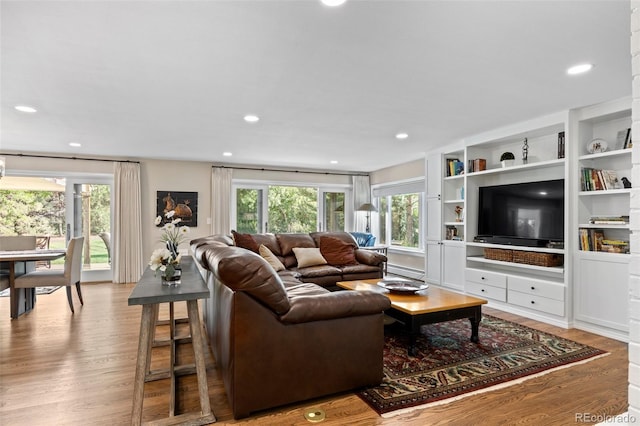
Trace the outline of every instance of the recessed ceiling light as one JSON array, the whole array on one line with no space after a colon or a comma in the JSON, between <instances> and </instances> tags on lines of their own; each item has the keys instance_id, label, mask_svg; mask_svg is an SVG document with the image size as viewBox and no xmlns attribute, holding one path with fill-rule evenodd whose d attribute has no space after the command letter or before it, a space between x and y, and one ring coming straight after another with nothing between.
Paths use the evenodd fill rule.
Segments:
<instances>
[{"instance_id":1,"label":"recessed ceiling light","mask_svg":"<svg viewBox=\"0 0 640 426\"><path fill-rule=\"evenodd\" d=\"M69 145L69 146L74 147L80 147L82 146L81 143L74 142L70 142Z\"/></svg>"},{"instance_id":2,"label":"recessed ceiling light","mask_svg":"<svg viewBox=\"0 0 640 426\"><path fill-rule=\"evenodd\" d=\"M330 163L333 164L338 164L338 161L336 160L331 160Z\"/></svg>"},{"instance_id":3,"label":"recessed ceiling light","mask_svg":"<svg viewBox=\"0 0 640 426\"><path fill-rule=\"evenodd\" d=\"M223 152L223 156L229 157L233 155L231 152Z\"/></svg>"},{"instance_id":4,"label":"recessed ceiling light","mask_svg":"<svg viewBox=\"0 0 640 426\"><path fill-rule=\"evenodd\" d=\"M409 135L407 133L401 132L402 133L397 133L395 137L398 139L407 139Z\"/></svg>"},{"instance_id":5,"label":"recessed ceiling light","mask_svg":"<svg viewBox=\"0 0 640 426\"><path fill-rule=\"evenodd\" d=\"M244 116L244 120L247 122L254 123L260 120L260 119L258 116L249 114L251 115L246 115Z\"/></svg>"},{"instance_id":6,"label":"recessed ceiling light","mask_svg":"<svg viewBox=\"0 0 640 426\"><path fill-rule=\"evenodd\" d=\"M567 74L571 75L575 75L584 73L589 71L593 68L593 64L587 63L583 63L585 64L579 64L571 67L567 69Z\"/></svg>"},{"instance_id":7,"label":"recessed ceiling light","mask_svg":"<svg viewBox=\"0 0 640 426\"><path fill-rule=\"evenodd\" d=\"M322 3L327 6L331 6L332 7L341 5L347 1L345 0L321 0Z\"/></svg>"},{"instance_id":8,"label":"recessed ceiling light","mask_svg":"<svg viewBox=\"0 0 640 426\"><path fill-rule=\"evenodd\" d=\"M30 106L24 105L18 105L14 107L17 110L21 112L30 113L34 113L38 110Z\"/></svg>"}]
</instances>

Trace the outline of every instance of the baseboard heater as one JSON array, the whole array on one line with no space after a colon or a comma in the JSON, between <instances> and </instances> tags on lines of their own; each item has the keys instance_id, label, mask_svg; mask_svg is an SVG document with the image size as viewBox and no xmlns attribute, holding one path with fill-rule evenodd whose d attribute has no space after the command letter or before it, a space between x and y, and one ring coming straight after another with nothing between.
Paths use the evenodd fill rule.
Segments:
<instances>
[{"instance_id":1,"label":"baseboard heater","mask_svg":"<svg viewBox=\"0 0 640 426\"><path fill-rule=\"evenodd\" d=\"M388 266L387 273L391 275L395 275L407 278L418 280L423 280L425 275L424 271L419 269L398 265L389 264Z\"/></svg>"}]
</instances>

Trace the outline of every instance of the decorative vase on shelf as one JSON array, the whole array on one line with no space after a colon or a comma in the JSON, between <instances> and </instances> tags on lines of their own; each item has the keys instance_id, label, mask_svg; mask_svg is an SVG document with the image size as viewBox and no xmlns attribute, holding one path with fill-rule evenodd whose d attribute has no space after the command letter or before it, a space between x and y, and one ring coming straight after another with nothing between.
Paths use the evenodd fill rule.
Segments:
<instances>
[{"instance_id":1,"label":"decorative vase on shelf","mask_svg":"<svg viewBox=\"0 0 640 426\"><path fill-rule=\"evenodd\" d=\"M501 164L503 168L512 166L513 165L515 161L515 157L513 153L509 152L505 152L501 155L500 160Z\"/></svg>"}]
</instances>

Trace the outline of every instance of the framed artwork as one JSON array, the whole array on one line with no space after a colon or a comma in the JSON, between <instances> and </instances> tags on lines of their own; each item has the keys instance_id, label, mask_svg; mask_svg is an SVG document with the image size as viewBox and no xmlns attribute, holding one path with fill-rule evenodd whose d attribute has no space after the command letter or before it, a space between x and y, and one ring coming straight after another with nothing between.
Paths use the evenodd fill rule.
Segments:
<instances>
[{"instance_id":1,"label":"framed artwork","mask_svg":"<svg viewBox=\"0 0 640 426\"><path fill-rule=\"evenodd\" d=\"M162 226L166 223L177 217L181 219L180 224L192 227L197 227L198 192L158 191L157 191L157 216L161 216L163 220L158 226ZM165 214L172 210L176 213L172 219L166 219Z\"/></svg>"}]
</instances>

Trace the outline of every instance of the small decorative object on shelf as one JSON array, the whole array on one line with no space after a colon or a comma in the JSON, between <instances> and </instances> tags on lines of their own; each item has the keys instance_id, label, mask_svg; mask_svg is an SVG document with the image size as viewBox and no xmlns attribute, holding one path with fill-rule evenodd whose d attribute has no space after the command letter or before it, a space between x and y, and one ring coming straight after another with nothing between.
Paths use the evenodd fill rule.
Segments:
<instances>
[{"instance_id":1,"label":"small decorative object on shelf","mask_svg":"<svg viewBox=\"0 0 640 426\"><path fill-rule=\"evenodd\" d=\"M528 140L529 139L525 138L523 143L522 152L522 156L523 164L527 164L528 162Z\"/></svg>"},{"instance_id":2,"label":"small decorative object on shelf","mask_svg":"<svg viewBox=\"0 0 640 426\"><path fill-rule=\"evenodd\" d=\"M601 153L606 151L608 147L608 145L606 141L602 139L598 138L591 140L587 146L587 151L592 154L597 153Z\"/></svg>"},{"instance_id":3,"label":"small decorative object on shelf","mask_svg":"<svg viewBox=\"0 0 640 426\"><path fill-rule=\"evenodd\" d=\"M624 188L631 188L632 186L631 181L628 180L628 178L624 177L621 178Z\"/></svg>"},{"instance_id":4,"label":"small decorative object on shelf","mask_svg":"<svg viewBox=\"0 0 640 426\"><path fill-rule=\"evenodd\" d=\"M627 130L625 141L624 144L623 149L632 148L633 144L632 145L631 130L629 127Z\"/></svg>"},{"instance_id":5,"label":"small decorative object on shelf","mask_svg":"<svg viewBox=\"0 0 640 426\"><path fill-rule=\"evenodd\" d=\"M461 206L457 205L456 204L454 211L456 215L456 222L462 222L462 215L463 209Z\"/></svg>"},{"instance_id":6,"label":"small decorative object on shelf","mask_svg":"<svg viewBox=\"0 0 640 426\"><path fill-rule=\"evenodd\" d=\"M501 164L503 168L513 165L515 161L515 157L513 153L509 152L505 152L501 155L500 160Z\"/></svg>"},{"instance_id":7,"label":"small decorative object on shelf","mask_svg":"<svg viewBox=\"0 0 640 426\"><path fill-rule=\"evenodd\" d=\"M565 158L565 132L563 131L558 133L558 146L557 159L561 159Z\"/></svg>"},{"instance_id":8,"label":"small decorative object on shelf","mask_svg":"<svg viewBox=\"0 0 640 426\"><path fill-rule=\"evenodd\" d=\"M179 218L172 219L176 212L172 210L166 213L165 217L172 220L161 227L162 232L160 240L165 243L165 248L155 249L151 256L149 264L150 268L157 273L158 269L161 273L163 285L172 285L180 283L180 264L181 256L178 252L178 246L183 242L187 240L187 235L191 229L187 226L175 226L182 220ZM155 226L159 225L162 221L163 217L159 216L155 220Z\"/></svg>"}]
</instances>

